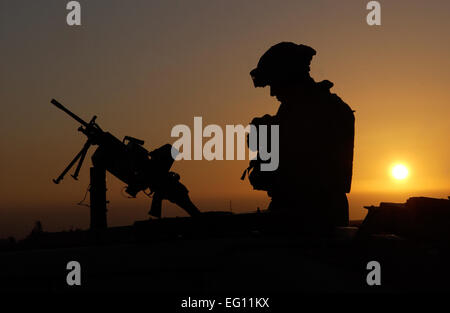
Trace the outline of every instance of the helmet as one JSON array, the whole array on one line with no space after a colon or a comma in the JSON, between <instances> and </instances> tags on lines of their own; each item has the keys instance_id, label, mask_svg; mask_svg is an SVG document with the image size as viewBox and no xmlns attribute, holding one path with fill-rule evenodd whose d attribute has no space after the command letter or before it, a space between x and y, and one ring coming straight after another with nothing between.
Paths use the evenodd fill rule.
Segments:
<instances>
[{"instance_id":1,"label":"helmet","mask_svg":"<svg viewBox=\"0 0 450 313\"><path fill-rule=\"evenodd\" d=\"M264 87L276 83L286 83L303 79L309 77L310 65L312 58L316 53L314 49L305 45L300 45L290 42L282 42L273 46L265 52L258 62L257 67L250 72L253 82L255 87Z\"/></svg>"}]
</instances>

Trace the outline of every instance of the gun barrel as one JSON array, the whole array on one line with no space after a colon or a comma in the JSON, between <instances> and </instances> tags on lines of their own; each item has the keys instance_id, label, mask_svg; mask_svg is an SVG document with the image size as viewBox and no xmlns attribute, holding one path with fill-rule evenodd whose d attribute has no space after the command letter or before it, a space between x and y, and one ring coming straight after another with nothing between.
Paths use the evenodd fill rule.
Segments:
<instances>
[{"instance_id":1,"label":"gun barrel","mask_svg":"<svg viewBox=\"0 0 450 313\"><path fill-rule=\"evenodd\" d=\"M81 124L86 127L88 126L88 123L87 123L82 119L63 106L63 105L56 100L54 99L52 99L51 102L53 104L58 108L66 113Z\"/></svg>"}]
</instances>

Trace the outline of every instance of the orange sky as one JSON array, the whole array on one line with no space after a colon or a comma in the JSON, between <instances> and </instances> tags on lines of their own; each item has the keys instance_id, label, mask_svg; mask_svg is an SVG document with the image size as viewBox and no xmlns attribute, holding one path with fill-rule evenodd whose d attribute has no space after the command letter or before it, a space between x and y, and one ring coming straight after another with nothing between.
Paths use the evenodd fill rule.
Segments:
<instances>
[{"instance_id":1,"label":"orange sky","mask_svg":"<svg viewBox=\"0 0 450 313\"><path fill-rule=\"evenodd\" d=\"M382 1L382 26L371 27L366 24L366 1L186 1L82 1L82 27L70 27L65 24L65 1L1 1L1 34L2 50L0 83L1 107L0 206L0 237L11 235L23 236L30 230L34 221L40 219L47 230L67 229L71 226L85 228L89 220L88 208L75 205L81 200L88 185L88 159L77 182L68 177L58 186L51 182L78 151L86 138L76 131L78 125L48 102L55 97L86 120L96 113L100 125L118 137L129 135L145 140L148 150L175 140L170 137L170 129L177 124L193 125L193 116L203 116L203 124L248 124L253 117L276 112L278 105L267 89L255 89L248 74L265 50L280 40L308 44L317 50L311 66L315 80L327 79L335 83L334 91L356 111L356 131L353 187L350 195L351 219L364 217L363 205L376 204L380 201L403 201L412 195L450 196L450 88L450 62L449 57L450 3L445 1L408 1L407 5L392 1ZM229 209L230 199L234 211L248 211L266 207L268 200L264 193L253 191L249 183L238 180L248 161L181 161L173 166L190 190L193 199L201 209ZM123 184L108 176L109 225L124 225L146 217L150 201L142 196L133 201L120 195ZM396 182L388 175L391 165L397 162L405 163L410 169L410 176L405 182ZM179 209L166 205L166 216L185 214Z\"/></svg>"}]
</instances>

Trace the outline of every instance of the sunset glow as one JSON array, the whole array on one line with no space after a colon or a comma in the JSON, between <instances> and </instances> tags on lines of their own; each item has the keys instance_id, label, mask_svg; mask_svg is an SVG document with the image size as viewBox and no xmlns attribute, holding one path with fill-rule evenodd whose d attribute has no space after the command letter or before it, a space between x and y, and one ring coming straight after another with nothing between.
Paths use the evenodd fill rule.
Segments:
<instances>
[{"instance_id":1,"label":"sunset glow","mask_svg":"<svg viewBox=\"0 0 450 313\"><path fill-rule=\"evenodd\" d=\"M252 119L266 114L275 115L280 105L267 88L254 88L249 72L256 67L261 55L271 46L284 40L311 46L318 52L311 61L310 74L316 81L329 80L335 85L330 89L355 111L355 139L352 184L349 196L350 219L360 220L368 213L364 206L386 201L400 202L413 195L447 198L450 187L450 147L448 143L450 104L450 41L446 40L450 26L450 1L441 1L432 5L424 1L410 0L407 7L400 1L383 1L382 25L367 25L365 4L357 1L283 1L283 5L276 1L212 1L134 1L140 5L131 5L126 1L89 1L81 15L81 26L67 26L64 1L7 1L1 7L2 74L0 80L3 108L1 116L1 181L0 238L27 236L36 221L42 221L46 231L89 227L89 210L77 205L84 196L89 183L92 147L76 181L68 174L63 183L56 185L52 182L82 147L86 138L76 130L80 125L49 102L54 97L87 122L95 114L100 127L120 139L127 135L144 140L146 149L151 150L179 139L170 135L175 124L193 126L194 116L202 117L203 125L217 125L225 130L227 125L248 125ZM171 170L181 175L181 181L200 210L228 211L232 200L234 213L249 212L267 208L271 199L265 192L254 190L247 180L240 180L243 170L249 166L249 160L238 160L233 160L184 160L175 162ZM110 226L129 225L146 218L151 199L143 195L131 200L120 193L125 184L107 173L108 222ZM164 201L164 216L181 216L185 213L169 201ZM296 130L296 135L307 138L312 134ZM316 157L322 157L318 151L304 151ZM394 171L394 165L404 165Z\"/></svg>"},{"instance_id":2,"label":"sunset glow","mask_svg":"<svg viewBox=\"0 0 450 313\"><path fill-rule=\"evenodd\" d=\"M409 174L409 170L408 169L405 165L401 164L396 164L392 169L392 175L395 179L399 180L403 180L407 178Z\"/></svg>"}]
</instances>

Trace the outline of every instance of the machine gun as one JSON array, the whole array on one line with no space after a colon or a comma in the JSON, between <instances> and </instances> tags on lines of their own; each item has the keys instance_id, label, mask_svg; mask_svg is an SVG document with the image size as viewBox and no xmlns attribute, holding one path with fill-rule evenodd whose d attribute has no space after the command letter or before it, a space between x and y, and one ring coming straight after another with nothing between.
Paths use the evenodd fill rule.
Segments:
<instances>
[{"instance_id":1,"label":"machine gun","mask_svg":"<svg viewBox=\"0 0 450 313\"><path fill-rule=\"evenodd\" d=\"M152 196L152 204L149 214L161 218L161 210L162 200L166 199L178 205L193 217L201 213L188 197L188 189L179 182L180 175L169 171L174 161L172 154L173 148L170 143L150 152L143 147L144 141L128 136L121 141L110 133L103 131L97 123L95 115L88 123L70 111L53 98L50 102L66 113L82 125L77 129L88 137L86 142L81 150L63 171L58 178L52 180L57 185L78 161L73 177L76 181L88 150L93 144L98 146L91 158L93 165L90 172L91 176L90 195L91 219L91 228L106 228L106 183L105 176L107 171L128 185L125 190L131 197L135 197L141 191L151 190L147 195Z\"/></svg>"}]
</instances>

